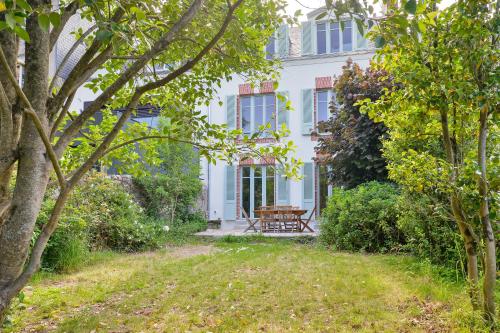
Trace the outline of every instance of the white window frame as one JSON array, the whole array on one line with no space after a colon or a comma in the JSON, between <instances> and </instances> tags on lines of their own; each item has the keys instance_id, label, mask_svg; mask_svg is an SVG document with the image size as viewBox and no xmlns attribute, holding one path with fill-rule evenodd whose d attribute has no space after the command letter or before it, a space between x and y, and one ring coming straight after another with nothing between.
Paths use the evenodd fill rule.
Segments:
<instances>
[{"instance_id":1,"label":"white window frame","mask_svg":"<svg viewBox=\"0 0 500 333\"><path fill-rule=\"evenodd\" d=\"M327 121L333 115L329 106L331 101L334 96L333 89L329 88L331 89L319 89L315 91L316 95L315 101L316 103L315 108L316 112L316 116L314 120L315 122L314 126L316 130L318 130L319 120L319 93L322 92L327 92ZM326 132L319 132L322 134L328 133Z\"/></svg>"},{"instance_id":2,"label":"white window frame","mask_svg":"<svg viewBox=\"0 0 500 333\"><path fill-rule=\"evenodd\" d=\"M274 105L272 115L273 120L274 124L274 129L278 128L277 127L277 123L276 110L277 106L275 94L267 93L269 94L263 94L247 95L239 97L241 98L250 98L250 133L242 133L245 135L251 135L255 133L259 130L259 126L267 124L265 121L266 116L267 100L266 96L272 96L273 103ZM258 126L256 126L255 117L255 97L263 97L263 102L262 123ZM243 115L242 104L240 101L239 106L240 118L240 127L243 131Z\"/></svg>"},{"instance_id":3,"label":"white window frame","mask_svg":"<svg viewBox=\"0 0 500 333\"><path fill-rule=\"evenodd\" d=\"M346 53L364 49L366 48L357 48L357 39L358 35L357 26L354 20L345 19L341 19L340 21L331 22L327 20L316 21L314 25L314 30L312 34L315 55ZM340 22L346 22L351 21L351 37L352 45L351 50L345 51L344 52L343 33ZM318 51L318 39L317 28L318 24L325 24L326 30L326 52L319 54ZM339 35L339 51L332 52L331 47L331 39L332 27L334 23L338 23L339 26L337 31Z\"/></svg>"}]
</instances>

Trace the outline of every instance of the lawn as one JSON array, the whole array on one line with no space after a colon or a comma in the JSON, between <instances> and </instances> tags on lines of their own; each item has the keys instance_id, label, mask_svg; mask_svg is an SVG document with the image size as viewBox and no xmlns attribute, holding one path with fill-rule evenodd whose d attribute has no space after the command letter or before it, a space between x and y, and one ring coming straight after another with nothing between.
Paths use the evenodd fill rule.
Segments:
<instances>
[{"instance_id":1,"label":"lawn","mask_svg":"<svg viewBox=\"0 0 500 333\"><path fill-rule=\"evenodd\" d=\"M62 275L40 275L25 290L21 305L18 300L11 315L11 325L6 332L35 332L42 331L71 332L255 332L259 331L274 332L292 331L313 332L427 332L469 331L464 326L470 311L462 286L444 282L430 271L419 268L414 259L405 256L371 255L335 253L313 246L287 241L263 241L259 242L223 243L187 246L142 254L105 256L77 273Z\"/></svg>"}]
</instances>

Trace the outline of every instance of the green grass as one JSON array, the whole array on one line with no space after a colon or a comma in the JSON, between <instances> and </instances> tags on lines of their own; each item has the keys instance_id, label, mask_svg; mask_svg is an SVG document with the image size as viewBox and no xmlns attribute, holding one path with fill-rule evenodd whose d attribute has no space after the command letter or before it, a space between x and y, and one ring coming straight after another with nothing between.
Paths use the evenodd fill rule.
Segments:
<instances>
[{"instance_id":1,"label":"green grass","mask_svg":"<svg viewBox=\"0 0 500 333\"><path fill-rule=\"evenodd\" d=\"M133 255L103 255L77 273L61 275L40 275L24 292L23 304L15 303L11 316L11 325L6 332L39 331L74 332L209 332L258 332L298 332L426 332L471 331L474 320L463 286L443 281L432 271L420 265L412 258L400 256L333 253L310 245L289 241L259 240L251 238L243 240L231 239L227 242L220 241L209 255L188 256L207 250L207 244Z\"/></svg>"}]
</instances>

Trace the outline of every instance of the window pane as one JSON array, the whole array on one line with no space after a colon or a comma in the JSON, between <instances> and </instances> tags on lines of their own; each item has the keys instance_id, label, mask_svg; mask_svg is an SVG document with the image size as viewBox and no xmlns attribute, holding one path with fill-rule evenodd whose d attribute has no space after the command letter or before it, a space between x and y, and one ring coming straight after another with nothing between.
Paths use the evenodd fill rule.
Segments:
<instances>
[{"instance_id":1,"label":"window pane","mask_svg":"<svg viewBox=\"0 0 500 333\"><path fill-rule=\"evenodd\" d=\"M266 46L266 59L272 59L275 53L275 38L273 37L271 37L267 45Z\"/></svg>"},{"instance_id":2,"label":"window pane","mask_svg":"<svg viewBox=\"0 0 500 333\"><path fill-rule=\"evenodd\" d=\"M255 168L254 179L254 209L263 206L262 197L262 167L257 167Z\"/></svg>"},{"instance_id":3,"label":"window pane","mask_svg":"<svg viewBox=\"0 0 500 333\"><path fill-rule=\"evenodd\" d=\"M317 52L318 54L322 54L326 53L326 25L325 23L321 23L317 25Z\"/></svg>"},{"instance_id":4,"label":"window pane","mask_svg":"<svg viewBox=\"0 0 500 333\"><path fill-rule=\"evenodd\" d=\"M274 206L274 194L275 192L274 183L275 178L274 177L274 168L270 167L266 167L266 205L269 206Z\"/></svg>"},{"instance_id":5,"label":"window pane","mask_svg":"<svg viewBox=\"0 0 500 333\"><path fill-rule=\"evenodd\" d=\"M319 122L328 120L328 91L319 91L317 95L317 100L318 106L317 104L318 116L317 120L319 124Z\"/></svg>"},{"instance_id":6,"label":"window pane","mask_svg":"<svg viewBox=\"0 0 500 333\"><path fill-rule=\"evenodd\" d=\"M268 94L270 95L265 95L265 120L266 124L269 123L271 124L271 129L274 130L275 128L275 119L274 115L275 109L275 97L276 96Z\"/></svg>"},{"instance_id":7,"label":"window pane","mask_svg":"<svg viewBox=\"0 0 500 333\"><path fill-rule=\"evenodd\" d=\"M242 125L243 133L246 134L250 134L251 132L251 101L250 97L242 97L241 100L241 107Z\"/></svg>"},{"instance_id":8,"label":"window pane","mask_svg":"<svg viewBox=\"0 0 500 333\"><path fill-rule=\"evenodd\" d=\"M246 178L250 177L250 167L243 167L242 170L242 176L244 177L248 177Z\"/></svg>"},{"instance_id":9,"label":"window pane","mask_svg":"<svg viewBox=\"0 0 500 333\"><path fill-rule=\"evenodd\" d=\"M260 126L264 124L263 117L264 109L263 111L264 105L264 100L262 96L255 96L254 99L254 132L256 132L259 130L259 126Z\"/></svg>"},{"instance_id":10,"label":"window pane","mask_svg":"<svg viewBox=\"0 0 500 333\"><path fill-rule=\"evenodd\" d=\"M344 29L342 33L343 43L343 51L351 51L352 49L352 22L350 21L345 21Z\"/></svg>"},{"instance_id":11,"label":"window pane","mask_svg":"<svg viewBox=\"0 0 500 333\"><path fill-rule=\"evenodd\" d=\"M243 178L242 181L242 204L243 208L249 216L252 216L252 214L250 206L250 178Z\"/></svg>"},{"instance_id":12,"label":"window pane","mask_svg":"<svg viewBox=\"0 0 500 333\"><path fill-rule=\"evenodd\" d=\"M331 23L330 28L330 41L331 51L332 53L339 52L340 50L340 33L339 24L340 23L336 22L335 23Z\"/></svg>"}]
</instances>

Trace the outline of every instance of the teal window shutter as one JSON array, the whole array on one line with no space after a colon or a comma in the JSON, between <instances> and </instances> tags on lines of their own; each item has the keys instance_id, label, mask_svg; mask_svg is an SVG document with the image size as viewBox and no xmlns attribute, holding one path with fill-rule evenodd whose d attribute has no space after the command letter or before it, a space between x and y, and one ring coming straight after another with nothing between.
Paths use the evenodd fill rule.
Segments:
<instances>
[{"instance_id":1,"label":"teal window shutter","mask_svg":"<svg viewBox=\"0 0 500 333\"><path fill-rule=\"evenodd\" d=\"M308 215L314 207L314 166L312 162L305 162L302 168L303 173L302 186L302 208L308 210Z\"/></svg>"},{"instance_id":2,"label":"teal window shutter","mask_svg":"<svg viewBox=\"0 0 500 333\"><path fill-rule=\"evenodd\" d=\"M305 135L309 135L313 129L313 89L306 89L302 91L302 122L303 120L302 127L302 133Z\"/></svg>"},{"instance_id":3,"label":"teal window shutter","mask_svg":"<svg viewBox=\"0 0 500 333\"><path fill-rule=\"evenodd\" d=\"M225 102L226 108L226 121L228 129L228 130L232 130L236 129L236 96L234 95L228 95L230 96L226 96L226 104Z\"/></svg>"},{"instance_id":4,"label":"teal window shutter","mask_svg":"<svg viewBox=\"0 0 500 333\"><path fill-rule=\"evenodd\" d=\"M285 24L280 26L277 33L278 45L278 53L280 57L284 58L288 56L289 54L289 39L288 26Z\"/></svg>"},{"instance_id":5,"label":"teal window shutter","mask_svg":"<svg viewBox=\"0 0 500 333\"><path fill-rule=\"evenodd\" d=\"M285 177L283 176L281 172L278 172L277 175L277 200L276 200L278 205L288 205L289 203L289 180Z\"/></svg>"},{"instance_id":6,"label":"teal window shutter","mask_svg":"<svg viewBox=\"0 0 500 333\"><path fill-rule=\"evenodd\" d=\"M278 122L278 129L281 129L283 123L284 124L285 124L288 129L289 127L289 110L286 109L286 105L289 99L289 92L287 91L281 91L276 94L282 97L277 97L277 108L278 116L277 114Z\"/></svg>"},{"instance_id":7,"label":"teal window shutter","mask_svg":"<svg viewBox=\"0 0 500 333\"><path fill-rule=\"evenodd\" d=\"M302 55L309 55L313 53L313 41L312 26L312 22L304 22L302 25L301 51Z\"/></svg>"},{"instance_id":8,"label":"teal window shutter","mask_svg":"<svg viewBox=\"0 0 500 333\"><path fill-rule=\"evenodd\" d=\"M223 215L225 220L236 220L236 181L237 183L236 174L236 166L229 166L229 165L225 167L224 192L224 210Z\"/></svg>"}]
</instances>

